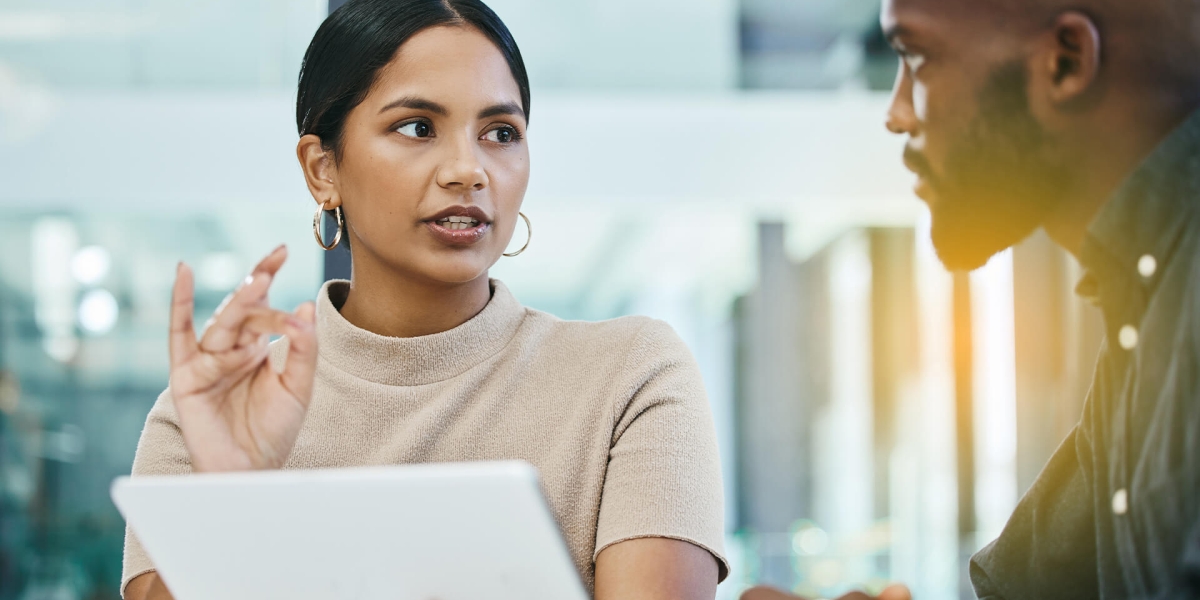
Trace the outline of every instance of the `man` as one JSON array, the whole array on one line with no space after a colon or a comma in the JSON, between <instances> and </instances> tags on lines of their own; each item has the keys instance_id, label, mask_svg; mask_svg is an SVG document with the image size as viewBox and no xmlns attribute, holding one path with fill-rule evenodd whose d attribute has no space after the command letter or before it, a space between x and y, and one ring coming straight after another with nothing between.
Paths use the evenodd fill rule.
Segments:
<instances>
[{"instance_id":1,"label":"man","mask_svg":"<svg viewBox=\"0 0 1200 600\"><path fill-rule=\"evenodd\" d=\"M943 263L952 270L973 270L1040 227L1080 260L1086 274L1078 291L1102 307L1108 337L1081 420L1019 504L1000 537L972 559L970 576L981 599L1200 599L1200 6L1200 0L883 0L882 26L902 60L887 128L909 138L904 161L919 177L917 192L931 209L933 242ZM783 594L760 589L747 592L745 600L783 598Z\"/></svg>"}]
</instances>

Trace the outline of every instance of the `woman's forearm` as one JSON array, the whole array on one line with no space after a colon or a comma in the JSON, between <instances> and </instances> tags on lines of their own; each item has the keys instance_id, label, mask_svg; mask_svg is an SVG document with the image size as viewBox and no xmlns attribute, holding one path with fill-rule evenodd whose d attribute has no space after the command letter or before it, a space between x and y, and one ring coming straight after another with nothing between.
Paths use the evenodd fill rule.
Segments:
<instances>
[{"instance_id":1,"label":"woman's forearm","mask_svg":"<svg viewBox=\"0 0 1200 600\"><path fill-rule=\"evenodd\" d=\"M689 543L672 539L650 537L625 541L606 548L597 556L595 575L595 600L714 600L720 569L716 560L708 551Z\"/></svg>"},{"instance_id":2,"label":"woman's forearm","mask_svg":"<svg viewBox=\"0 0 1200 600\"><path fill-rule=\"evenodd\" d=\"M150 572L139 576L130 581L125 591L125 600L174 600L172 595L158 576L156 572Z\"/></svg>"}]
</instances>

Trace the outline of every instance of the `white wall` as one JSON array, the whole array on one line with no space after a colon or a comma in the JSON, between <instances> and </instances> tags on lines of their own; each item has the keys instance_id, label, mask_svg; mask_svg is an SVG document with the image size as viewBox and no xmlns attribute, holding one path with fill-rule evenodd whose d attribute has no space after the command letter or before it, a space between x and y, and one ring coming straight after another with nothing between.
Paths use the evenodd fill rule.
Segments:
<instances>
[{"instance_id":1,"label":"white wall","mask_svg":"<svg viewBox=\"0 0 1200 600\"><path fill-rule=\"evenodd\" d=\"M737 1L731 0L487 0L489 4L505 22L513 33L522 51L533 84L539 88L716 90L735 87L737 80L738 34Z\"/></svg>"},{"instance_id":2,"label":"white wall","mask_svg":"<svg viewBox=\"0 0 1200 600\"><path fill-rule=\"evenodd\" d=\"M7 66L23 79L69 89L174 88L287 88L294 86L303 54L326 12L327 0L4 0L0 2L0 68Z\"/></svg>"},{"instance_id":3,"label":"white wall","mask_svg":"<svg viewBox=\"0 0 1200 600\"><path fill-rule=\"evenodd\" d=\"M529 202L584 203L599 201L640 206L647 202L735 203L758 210L785 212L808 208L831 220L851 215L898 213L909 219L917 209L908 192L912 180L900 164L901 141L883 131L884 97L868 94L584 95L537 93L529 136L533 163ZM44 91L36 94L10 93L11 102L0 105L0 160L7 184L0 187L0 207L33 202L69 206L75 202L121 202L123 206L199 206L242 201L289 203L308 199L293 155L296 140L291 93L130 93L56 94Z\"/></svg>"},{"instance_id":4,"label":"white wall","mask_svg":"<svg viewBox=\"0 0 1200 600\"><path fill-rule=\"evenodd\" d=\"M912 179L900 165L901 140L888 136L881 124L885 98L878 95L801 94L639 95L584 95L537 93L531 133L533 172L525 207L539 231L531 250L508 275L546 293L594 286L588 301L596 305L621 301L623 290L658 277L658 267L638 256L684 254L691 279L718 279L742 287L753 263L752 220L763 217L787 221L791 254L801 259L847 229L865 225L912 225L922 209L908 191ZM294 157L295 134L290 94L97 93L82 95L58 95L44 91L0 97L0 208L223 212L232 218L244 210L275 211L294 228L306 228L313 206ZM596 270L562 269L563 265L599 265L616 260L629 261L596 286ZM537 272L562 271L551 283ZM701 231L710 241L694 244Z\"/></svg>"}]
</instances>

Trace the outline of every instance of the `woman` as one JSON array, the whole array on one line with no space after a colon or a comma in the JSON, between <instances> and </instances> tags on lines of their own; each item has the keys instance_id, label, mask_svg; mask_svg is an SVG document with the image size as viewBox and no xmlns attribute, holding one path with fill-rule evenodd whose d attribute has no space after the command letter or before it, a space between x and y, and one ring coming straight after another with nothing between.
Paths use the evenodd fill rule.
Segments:
<instances>
[{"instance_id":1,"label":"woman","mask_svg":"<svg viewBox=\"0 0 1200 600\"><path fill-rule=\"evenodd\" d=\"M546 492L582 578L598 599L711 599L726 569L722 553L722 499L715 437L698 369L685 346L666 324L641 317L598 323L566 322L520 305L502 284L486 276L512 239L530 173L526 131L530 104L528 80L518 49L502 22L480 0L354 0L326 19L307 50L299 82L297 155L318 209L314 230L322 247L351 244L353 280L324 285L317 300L289 314L267 307L268 286L287 256L284 247L269 254L221 307L198 341L192 326L192 271L181 263L173 292L170 384L149 415L133 467L136 475L253 469L317 468L441 461L524 459L539 467ZM170 598L135 537L129 535L125 554L125 598ZM319 234L323 214L338 222L338 235L328 244ZM287 336L268 346L268 334Z\"/></svg>"}]
</instances>

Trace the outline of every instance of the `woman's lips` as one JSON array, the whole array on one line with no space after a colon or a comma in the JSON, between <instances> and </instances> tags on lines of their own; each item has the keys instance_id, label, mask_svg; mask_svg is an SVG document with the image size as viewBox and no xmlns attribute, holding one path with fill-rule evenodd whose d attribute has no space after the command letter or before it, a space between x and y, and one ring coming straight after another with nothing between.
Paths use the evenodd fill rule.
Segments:
<instances>
[{"instance_id":1,"label":"woman's lips","mask_svg":"<svg viewBox=\"0 0 1200 600\"><path fill-rule=\"evenodd\" d=\"M435 239L447 245L460 247L469 246L476 243L482 239L490 229L490 223L480 222L473 227L458 229L451 229L440 224L436 221L427 221L425 224Z\"/></svg>"}]
</instances>

